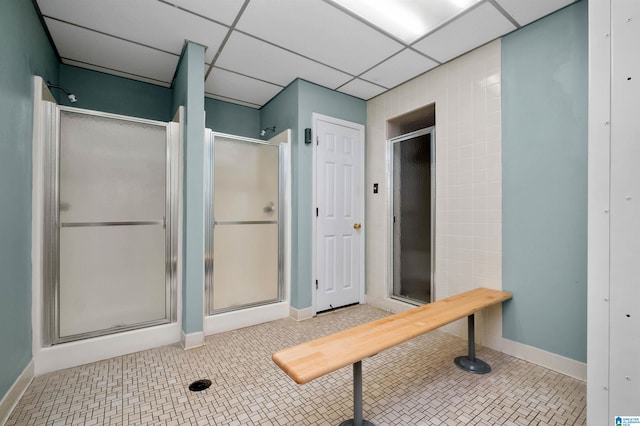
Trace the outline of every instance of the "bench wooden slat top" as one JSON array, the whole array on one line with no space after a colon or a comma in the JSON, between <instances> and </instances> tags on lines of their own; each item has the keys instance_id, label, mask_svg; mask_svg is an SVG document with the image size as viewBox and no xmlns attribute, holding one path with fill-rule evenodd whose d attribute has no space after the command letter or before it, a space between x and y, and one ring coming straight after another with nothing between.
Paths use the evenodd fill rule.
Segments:
<instances>
[{"instance_id":1,"label":"bench wooden slat top","mask_svg":"<svg viewBox=\"0 0 640 426\"><path fill-rule=\"evenodd\" d=\"M483 309L510 299L512 293L484 288L479 288L392 315L276 352L272 357L273 361L298 384L303 384L341 368L362 360L389 348L459 319L464 318Z\"/></svg>"}]
</instances>

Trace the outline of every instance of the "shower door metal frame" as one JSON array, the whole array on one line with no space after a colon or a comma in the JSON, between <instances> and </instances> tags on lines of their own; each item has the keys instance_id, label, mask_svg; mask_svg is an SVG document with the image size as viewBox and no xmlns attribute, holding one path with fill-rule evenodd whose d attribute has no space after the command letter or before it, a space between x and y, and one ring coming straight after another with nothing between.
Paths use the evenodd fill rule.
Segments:
<instances>
[{"instance_id":1,"label":"shower door metal frame","mask_svg":"<svg viewBox=\"0 0 640 426\"><path fill-rule=\"evenodd\" d=\"M389 195L387 204L388 214L388 229L389 247L388 270L388 297L397 300L414 305L421 305L420 301L400 296L393 295L395 259L394 246L394 178L394 145L405 141L430 134L430 170L431 198L430 202L431 218L431 227L430 256L431 260L430 281L430 297L431 301L436 300L435 271L435 252L436 192L436 170L435 126L422 129L395 137L387 140L387 159L388 193Z\"/></svg>"},{"instance_id":2,"label":"shower door metal frame","mask_svg":"<svg viewBox=\"0 0 640 426\"><path fill-rule=\"evenodd\" d=\"M206 315L212 315L281 302L284 298L284 262L285 198L285 146L281 143L221 133L206 129L205 134L205 183L204 187L205 195L205 297ZM213 292L214 280L214 230L216 225L241 225L244 224L278 224L278 295L276 299L247 304L214 310ZM215 166L215 137L232 139L240 143L274 146L278 147L278 219L274 221L232 221L216 222L214 212L215 194L214 190Z\"/></svg>"},{"instance_id":3,"label":"shower door metal frame","mask_svg":"<svg viewBox=\"0 0 640 426\"><path fill-rule=\"evenodd\" d=\"M45 106L44 121L45 125L43 162L45 182L44 194L43 255L43 346L48 346L175 322L177 317L177 280L179 195L179 139L180 125L176 123L169 123L65 106L60 106L50 102L42 102ZM165 217L163 223L152 221L105 222L88 224L76 223L61 223L59 208L60 174L60 117L62 111L85 115L164 127L166 131L165 193ZM134 225L163 224L165 231L165 317L161 319L71 335L60 337L60 229L64 227Z\"/></svg>"}]
</instances>

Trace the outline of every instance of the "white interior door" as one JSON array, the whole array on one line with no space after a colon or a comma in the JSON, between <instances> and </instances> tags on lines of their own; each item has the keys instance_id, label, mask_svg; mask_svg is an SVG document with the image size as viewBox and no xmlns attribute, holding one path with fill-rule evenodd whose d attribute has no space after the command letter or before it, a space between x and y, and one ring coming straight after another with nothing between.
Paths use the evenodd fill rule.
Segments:
<instances>
[{"instance_id":1,"label":"white interior door","mask_svg":"<svg viewBox=\"0 0 640 426\"><path fill-rule=\"evenodd\" d=\"M316 233L315 238L316 312L360 302L363 298L364 257L364 231L363 227L364 211L364 126L318 115L314 115L316 141Z\"/></svg>"}]
</instances>

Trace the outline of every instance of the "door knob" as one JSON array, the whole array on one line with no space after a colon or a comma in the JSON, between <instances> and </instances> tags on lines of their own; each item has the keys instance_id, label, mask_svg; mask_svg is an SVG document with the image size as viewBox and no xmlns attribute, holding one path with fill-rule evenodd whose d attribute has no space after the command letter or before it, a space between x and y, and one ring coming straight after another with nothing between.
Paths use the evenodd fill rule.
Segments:
<instances>
[{"instance_id":1,"label":"door knob","mask_svg":"<svg viewBox=\"0 0 640 426\"><path fill-rule=\"evenodd\" d=\"M361 228L361 224L359 223L355 223L353 226L353 227L355 230L359 230Z\"/></svg>"}]
</instances>

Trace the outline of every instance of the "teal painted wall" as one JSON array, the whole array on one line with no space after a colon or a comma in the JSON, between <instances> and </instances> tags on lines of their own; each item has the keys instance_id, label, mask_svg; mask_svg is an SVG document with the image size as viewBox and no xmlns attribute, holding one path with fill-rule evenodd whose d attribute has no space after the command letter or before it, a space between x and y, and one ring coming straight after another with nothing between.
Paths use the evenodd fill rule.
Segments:
<instances>
[{"instance_id":1,"label":"teal painted wall","mask_svg":"<svg viewBox=\"0 0 640 426\"><path fill-rule=\"evenodd\" d=\"M503 337L580 361L586 361L587 318L587 108L588 104L587 31L587 1L582 1L502 38L503 219L503 288L514 293L514 299L503 306Z\"/></svg>"},{"instance_id":2,"label":"teal painted wall","mask_svg":"<svg viewBox=\"0 0 640 426\"><path fill-rule=\"evenodd\" d=\"M260 111L256 109L244 106L233 104L215 99L209 98L205 98L205 103L206 119L205 121L206 127L214 131L252 138L259 138L260 126Z\"/></svg>"},{"instance_id":3,"label":"teal painted wall","mask_svg":"<svg viewBox=\"0 0 640 426\"><path fill-rule=\"evenodd\" d=\"M184 157L183 206L183 259L182 312L182 328L185 334L203 332L204 252L204 130L205 126L204 113L204 47L193 43L188 43L183 50L173 86L172 117L181 105L185 107L185 120L183 140Z\"/></svg>"},{"instance_id":4,"label":"teal painted wall","mask_svg":"<svg viewBox=\"0 0 640 426\"><path fill-rule=\"evenodd\" d=\"M167 122L172 119L171 109L172 97L172 90L168 88L68 65L60 64L59 84L67 90L77 96L78 101L72 104L62 92L57 93L60 104L69 106L130 116Z\"/></svg>"},{"instance_id":5,"label":"teal painted wall","mask_svg":"<svg viewBox=\"0 0 640 426\"><path fill-rule=\"evenodd\" d=\"M303 80L297 79L261 109L261 128L276 126L276 134L288 128L292 128L292 249L291 306L297 309L303 309L312 306L312 210L312 186L313 182L312 169L312 145L304 145L304 128L312 128L312 113L318 113L361 124L366 124L366 102Z\"/></svg>"},{"instance_id":6,"label":"teal painted wall","mask_svg":"<svg viewBox=\"0 0 640 426\"><path fill-rule=\"evenodd\" d=\"M172 88L172 95L171 112L172 118L176 114L179 107L184 105L186 109L188 85L188 72L186 58L187 50L186 45L182 52L181 57L177 66Z\"/></svg>"},{"instance_id":7,"label":"teal painted wall","mask_svg":"<svg viewBox=\"0 0 640 426\"><path fill-rule=\"evenodd\" d=\"M58 80L58 61L41 26L40 22L31 2L22 0L2 0L0 19L0 100L0 196L2 200L0 211L0 334L0 401L32 358L31 345L32 334L31 313L31 199L32 163L33 74L54 81Z\"/></svg>"}]
</instances>

